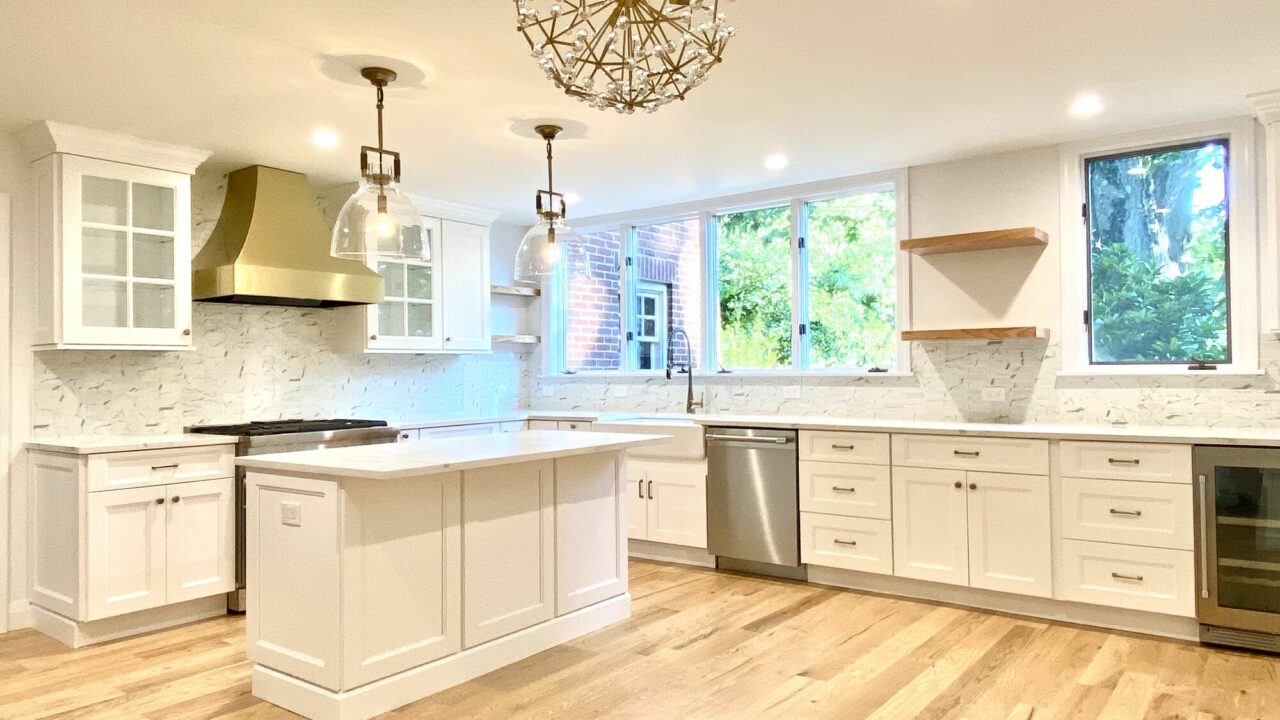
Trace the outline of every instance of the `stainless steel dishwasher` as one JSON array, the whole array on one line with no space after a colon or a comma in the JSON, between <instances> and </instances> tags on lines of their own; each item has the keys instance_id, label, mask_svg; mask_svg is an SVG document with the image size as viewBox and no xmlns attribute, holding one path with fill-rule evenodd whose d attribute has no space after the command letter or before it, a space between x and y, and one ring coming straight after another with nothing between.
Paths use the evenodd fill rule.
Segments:
<instances>
[{"instance_id":1,"label":"stainless steel dishwasher","mask_svg":"<svg viewBox=\"0 0 1280 720\"><path fill-rule=\"evenodd\" d=\"M798 517L797 432L789 430L725 427L710 427L706 435L708 460L708 547L720 568L801 579L807 575L800 563Z\"/></svg>"}]
</instances>

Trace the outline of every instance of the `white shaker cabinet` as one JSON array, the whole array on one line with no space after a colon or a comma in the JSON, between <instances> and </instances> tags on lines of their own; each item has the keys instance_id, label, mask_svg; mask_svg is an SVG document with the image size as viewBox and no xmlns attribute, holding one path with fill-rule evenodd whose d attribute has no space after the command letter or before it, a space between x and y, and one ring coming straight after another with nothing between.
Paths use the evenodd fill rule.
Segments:
<instances>
[{"instance_id":1,"label":"white shaker cabinet","mask_svg":"<svg viewBox=\"0 0 1280 720\"><path fill-rule=\"evenodd\" d=\"M706 549L707 545L706 462L646 461L631 459L628 463L628 486L625 493L628 504L628 536L633 539Z\"/></svg>"},{"instance_id":2,"label":"white shaker cabinet","mask_svg":"<svg viewBox=\"0 0 1280 720\"><path fill-rule=\"evenodd\" d=\"M894 569L897 576L961 585L968 585L969 577L967 544L968 540L968 524L965 472L956 470L913 468L893 468L894 540Z\"/></svg>"},{"instance_id":3,"label":"white shaker cabinet","mask_svg":"<svg viewBox=\"0 0 1280 720\"><path fill-rule=\"evenodd\" d=\"M486 352L491 350L490 308L491 298L489 230L485 227L446 219L442 223L443 307L443 350L459 352Z\"/></svg>"},{"instance_id":4,"label":"white shaker cabinet","mask_svg":"<svg viewBox=\"0 0 1280 720\"><path fill-rule=\"evenodd\" d=\"M969 586L977 588L1045 597L1052 595L1052 537L1049 482L1042 476L969 472L967 480Z\"/></svg>"},{"instance_id":5,"label":"white shaker cabinet","mask_svg":"<svg viewBox=\"0 0 1280 720\"><path fill-rule=\"evenodd\" d=\"M235 548L234 481L229 478L165 486L166 518L165 541L166 573L166 602L171 604L207 596L212 593L234 590L235 574Z\"/></svg>"},{"instance_id":6,"label":"white shaker cabinet","mask_svg":"<svg viewBox=\"0 0 1280 720\"><path fill-rule=\"evenodd\" d=\"M166 573L165 532L166 528L165 487L159 486L91 493L88 498L87 519L87 608L83 615L86 620L93 620L153 608L165 604L167 586Z\"/></svg>"},{"instance_id":7,"label":"white shaker cabinet","mask_svg":"<svg viewBox=\"0 0 1280 720\"><path fill-rule=\"evenodd\" d=\"M436 351L442 348L441 262L440 219L424 217L421 242L430 248L430 260L379 260L369 264L384 280L384 302L359 309L365 314L365 326L368 330L367 349L374 351Z\"/></svg>"},{"instance_id":8,"label":"white shaker cabinet","mask_svg":"<svg viewBox=\"0 0 1280 720\"><path fill-rule=\"evenodd\" d=\"M183 349L191 346L191 221L190 176L209 153L188 148L163 145L55 123L41 123L22 135L31 157L36 209L37 308L36 349Z\"/></svg>"}]
</instances>

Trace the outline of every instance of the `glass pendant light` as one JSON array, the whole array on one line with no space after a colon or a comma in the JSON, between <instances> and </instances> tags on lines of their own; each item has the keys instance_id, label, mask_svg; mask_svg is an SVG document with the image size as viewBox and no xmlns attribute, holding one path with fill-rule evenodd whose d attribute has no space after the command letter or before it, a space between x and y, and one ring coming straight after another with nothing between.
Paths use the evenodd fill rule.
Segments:
<instances>
[{"instance_id":1,"label":"glass pendant light","mask_svg":"<svg viewBox=\"0 0 1280 720\"><path fill-rule=\"evenodd\" d=\"M386 68L370 67L361 70L361 75L376 87L378 147L362 146L360 159L361 179L358 189L344 204L334 228L331 244L331 256L353 259L372 265L377 260L430 260L430 241L424 236L421 215L410 200L399 189L401 174L400 154L383 148L383 128L384 88L396 78L396 73ZM376 159L371 164L369 155L374 155Z\"/></svg>"},{"instance_id":2,"label":"glass pendant light","mask_svg":"<svg viewBox=\"0 0 1280 720\"><path fill-rule=\"evenodd\" d=\"M548 177L548 188L536 194L536 206L539 222L528 231L522 240L515 258L514 277L517 282L539 284L564 270L577 275L587 274L587 263L580 236L565 222L566 206L563 194L554 191L552 142L564 128L554 125L539 125L534 129L546 142Z\"/></svg>"}]
</instances>

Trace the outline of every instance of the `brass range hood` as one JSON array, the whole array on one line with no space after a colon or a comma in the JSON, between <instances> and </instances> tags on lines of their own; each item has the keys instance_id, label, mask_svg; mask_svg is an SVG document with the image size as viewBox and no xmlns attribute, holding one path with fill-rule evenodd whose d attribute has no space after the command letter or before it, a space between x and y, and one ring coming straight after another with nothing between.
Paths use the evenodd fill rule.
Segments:
<instances>
[{"instance_id":1,"label":"brass range hood","mask_svg":"<svg viewBox=\"0 0 1280 720\"><path fill-rule=\"evenodd\" d=\"M208 242L193 260L192 296L196 301L326 308L380 303L384 297L383 278L360 262L330 256L331 231L318 208L305 174L257 165L230 172L223 211Z\"/></svg>"}]
</instances>

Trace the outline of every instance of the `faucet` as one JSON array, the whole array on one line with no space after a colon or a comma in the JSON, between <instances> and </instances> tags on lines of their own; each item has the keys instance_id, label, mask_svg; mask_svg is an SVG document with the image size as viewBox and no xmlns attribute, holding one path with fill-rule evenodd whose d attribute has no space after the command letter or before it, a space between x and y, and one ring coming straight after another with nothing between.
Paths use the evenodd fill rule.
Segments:
<instances>
[{"instance_id":1,"label":"faucet","mask_svg":"<svg viewBox=\"0 0 1280 720\"><path fill-rule=\"evenodd\" d=\"M673 376L672 371L675 366L674 359L674 343L677 335L683 336L689 353L689 362L684 364L684 370L678 371L688 375L686 409L686 414L695 414L695 408L705 408L704 399L694 400L692 360L692 346L689 336L683 328L677 327L670 332L668 339L668 348L666 370L666 377L669 381Z\"/></svg>"}]
</instances>

